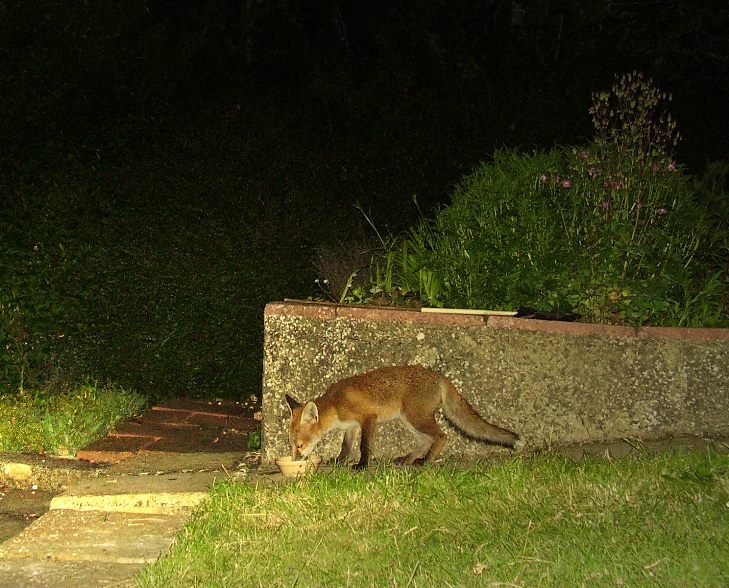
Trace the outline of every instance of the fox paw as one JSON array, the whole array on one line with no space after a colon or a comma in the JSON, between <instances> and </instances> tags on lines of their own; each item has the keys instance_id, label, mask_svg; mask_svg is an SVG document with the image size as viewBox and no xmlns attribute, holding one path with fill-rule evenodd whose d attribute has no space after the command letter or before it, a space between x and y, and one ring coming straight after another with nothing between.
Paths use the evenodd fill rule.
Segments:
<instances>
[{"instance_id":1,"label":"fox paw","mask_svg":"<svg viewBox=\"0 0 729 588\"><path fill-rule=\"evenodd\" d=\"M402 456L394 460L394 463L398 465L409 465L417 467L424 465L427 461L425 457L416 459L410 462L409 456Z\"/></svg>"}]
</instances>

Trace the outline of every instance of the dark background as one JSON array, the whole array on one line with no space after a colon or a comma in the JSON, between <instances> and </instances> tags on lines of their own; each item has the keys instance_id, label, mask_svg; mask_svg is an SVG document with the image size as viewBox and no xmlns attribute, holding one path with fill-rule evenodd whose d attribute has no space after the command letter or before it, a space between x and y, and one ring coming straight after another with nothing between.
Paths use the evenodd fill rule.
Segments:
<instances>
[{"instance_id":1,"label":"dark background","mask_svg":"<svg viewBox=\"0 0 729 588\"><path fill-rule=\"evenodd\" d=\"M0 206L4 300L21 301L25 317L14 327L35 355L22 355L42 383L51 371L68 371L75 357L83 374L116 380L154 394L241 393L260 382L261 314L266 301L313 294L317 272L311 260L322 247L335 247L367 233L368 224L353 205L358 203L382 233L402 230L447 202L454 184L499 147L530 149L587 142L593 133L588 111L592 92L609 89L616 75L638 69L673 96L670 110L683 137L675 156L690 174L702 175L706 162L729 159L729 8L725 1L415 0L127 0L123 1L12 0L0 3Z\"/></svg>"},{"instance_id":2,"label":"dark background","mask_svg":"<svg viewBox=\"0 0 729 588\"><path fill-rule=\"evenodd\" d=\"M104 159L158 140L160 131L182 130L205 119L208 128L243 118L242 133L253 117L277 129L263 129L262 134L289 136L304 151L330 154L332 168L347 160L363 175L386 165L395 176L397 167L425 168L407 160L427 158L429 171L442 179L427 200L448 200L442 188L502 144L528 148L582 140L591 131L586 113L592 91L608 89L615 75L639 68L674 97L672 110L685 138L676 155L697 172L705 161L729 156L727 89L729 74L729 9L726 2L623 1L327 0L132 0L125 2L6 1L0 9L4 164L12 153L18 166L30 159L74 156Z\"/></svg>"}]
</instances>

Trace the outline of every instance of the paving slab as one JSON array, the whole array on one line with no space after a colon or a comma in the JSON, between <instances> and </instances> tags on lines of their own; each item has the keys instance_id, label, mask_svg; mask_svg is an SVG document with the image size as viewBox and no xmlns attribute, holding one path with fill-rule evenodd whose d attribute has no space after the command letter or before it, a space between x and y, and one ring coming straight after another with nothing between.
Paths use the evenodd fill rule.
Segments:
<instances>
[{"instance_id":1,"label":"paving slab","mask_svg":"<svg viewBox=\"0 0 729 588\"><path fill-rule=\"evenodd\" d=\"M101 562L15 559L17 560L0 560L0 588L132 588L136 586L134 579L135 574L143 568L145 564L128 564L113 562Z\"/></svg>"},{"instance_id":2,"label":"paving slab","mask_svg":"<svg viewBox=\"0 0 729 588\"><path fill-rule=\"evenodd\" d=\"M88 588L111 586L134 585L133 576L143 567L156 560L157 556L169 548L176 534L187 519L187 515L146 515L121 513L61 511L50 512L33 523L18 535L0 545L0 587Z\"/></svg>"},{"instance_id":3,"label":"paving slab","mask_svg":"<svg viewBox=\"0 0 729 588\"><path fill-rule=\"evenodd\" d=\"M181 493L207 491L215 481L226 477L223 472L211 471L192 471L188 472L170 472L147 475L109 475L102 477L83 480L59 496L75 496L92 495L99 496L163 492L170 493Z\"/></svg>"},{"instance_id":4,"label":"paving slab","mask_svg":"<svg viewBox=\"0 0 729 588\"><path fill-rule=\"evenodd\" d=\"M131 475L147 475L171 472L210 471L226 473L232 473L240 468L247 452L239 450L232 452L211 453L201 452L192 452L182 453L174 452L146 451L140 452L122 461L114 463L105 469L105 474L109 476L126 474Z\"/></svg>"},{"instance_id":5,"label":"paving slab","mask_svg":"<svg viewBox=\"0 0 729 588\"><path fill-rule=\"evenodd\" d=\"M178 531L188 518L187 514L150 515L146 514L90 511L52 510L33 523L18 535L0 545L0 560L6 561L16 559L104 562L114 562L128 564L144 564L154 562L160 553L168 549Z\"/></svg>"},{"instance_id":6,"label":"paving slab","mask_svg":"<svg viewBox=\"0 0 729 588\"><path fill-rule=\"evenodd\" d=\"M152 493L144 493L96 496L91 495L73 496L58 496L51 501L50 510L97 511L147 514L163 514L183 512L188 512L203 502L208 496L208 492L156 492Z\"/></svg>"},{"instance_id":7,"label":"paving slab","mask_svg":"<svg viewBox=\"0 0 729 588\"><path fill-rule=\"evenodd\" d=\"M132 419L120 424L102 439L82 449L77 455L79 459L95 463L115 463L145 451L188 453L196 452L211 453L244 452L247 434L259 427L260 421L255 418L259 404L251 399L246 403L179 399L166 402L152 408L140 418Z\"/></svg>"}]
</instances>

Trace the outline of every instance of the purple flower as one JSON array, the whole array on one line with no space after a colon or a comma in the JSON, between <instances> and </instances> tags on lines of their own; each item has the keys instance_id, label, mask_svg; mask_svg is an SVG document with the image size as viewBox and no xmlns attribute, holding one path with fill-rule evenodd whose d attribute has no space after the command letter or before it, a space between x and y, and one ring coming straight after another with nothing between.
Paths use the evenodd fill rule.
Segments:
<instances>
[{"instance_id":1,"label":"purple flower","mask_svg":"<svg viewBox=\"0 0 729 588\"><path fill-rule=\"evenodd\" d=\"M590 166L587 171L588 171L588 175L591 177L594 177L597 173L598 169L594 166Z\"/></svg>"},{"instance_id":2,"label":"purple flower","mask_svg":"<svg viewBox=\"0 0 729 588\"><path fill-rule=\"evenodd\" d=\"M668 214L669 210L664 206L665 207L660 207L656 209L656 214L659 216L664 216Z\"/></svg>"},{"instance_id":3,"label":"purple flower","mask_svg":"<svg viewBox=\"0 0 729 588\"><path fill-rule=\"evenodd\" d=\"M669 163L666 169L668 170L666 171L672 172L676 171L677 167L676 163L674 162L670 162L672 163Z\"/></svg>"},{"instance_id":4,"label":"purple flower","mask_svg":"<svg viewBox=\"0 0 729 588\"><path fill-rule=\"evenodd\" d=\"M568 179L564 179L561 183L562 188L566 189L570 189L572 186L573 185L572 180Z\"/></svg>"},{"instance_id":5,"label":"purple flower","mask_svg":"<svg viewBox=\"0 0 729 588\"><path fill-rule=\"evenodd\" d=\"M584 150L579 153L579 158L585 161L589 158L589 152L586 150Z\"/></svg>"},{"instance_id":6,"label":"purple flower","mask_svg":"<svg viewBox=\"0 0 729 588\"><path fill-rule=\"evenodd\" d=\"M600 202L598 206L604 210L608 210L610 207L610 202L607 200L603 200L605 201Z\"/></svg>"},{"instance_id":7,"label":"purple flower","mask_svg":"<svg viewBox=\"0 0 729 588\"><path fill-rule=\"evenodd\" d=\"M546 183L548 179L548 176L544 174L541 174L539 177L539 181L542 183Z\"/></svg>"}]
</instances>

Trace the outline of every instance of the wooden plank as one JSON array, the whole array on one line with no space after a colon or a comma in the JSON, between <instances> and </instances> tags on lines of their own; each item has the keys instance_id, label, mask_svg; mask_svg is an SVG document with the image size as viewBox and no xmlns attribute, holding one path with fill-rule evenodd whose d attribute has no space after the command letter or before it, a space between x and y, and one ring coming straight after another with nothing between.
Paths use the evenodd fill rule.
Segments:
<instances>
[{"instance_id":1,"label":"wooden plank","mask_svg":"<svg viewBox=\"0 0 729 588\"><path fill-rule=\"evenodd\" d=\"M444 308L438 308L422 307L420 312L431 313L456 314L478 315L493 316L516 316L517 311L490 310L476 309L466 309Z\"/></svg>"}]
</instances>

